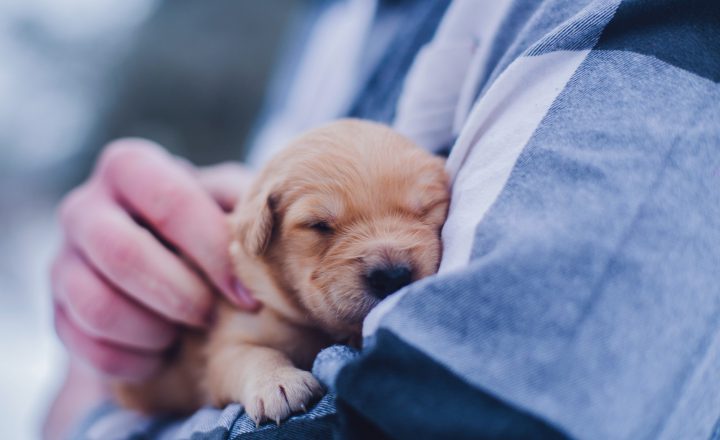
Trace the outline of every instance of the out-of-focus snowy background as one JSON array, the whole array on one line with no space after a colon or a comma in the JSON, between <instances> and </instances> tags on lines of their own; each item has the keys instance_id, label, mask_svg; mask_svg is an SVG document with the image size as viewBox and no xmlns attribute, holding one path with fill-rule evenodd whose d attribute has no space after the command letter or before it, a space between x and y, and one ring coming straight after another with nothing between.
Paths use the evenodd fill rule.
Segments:
<instances>
[{"instance_id":1,"label":"out-of-focus snowy background","mask_svg":"<svg viewBox=\"0 0 720 440\"><path fill-rule=\"evenodd\" d=\"M49 264L60 239L54 212L61 195L84 179L103 142L118 136L147 136L201 164L238 158L259 109L268 77L287 28L307 2L276 0L253 2L230 0L6 0L0 2L0 232L0 439L37 439L44 413L65 369L65 356L53 332L48 277Z\"/></svg>"}]
</instances>

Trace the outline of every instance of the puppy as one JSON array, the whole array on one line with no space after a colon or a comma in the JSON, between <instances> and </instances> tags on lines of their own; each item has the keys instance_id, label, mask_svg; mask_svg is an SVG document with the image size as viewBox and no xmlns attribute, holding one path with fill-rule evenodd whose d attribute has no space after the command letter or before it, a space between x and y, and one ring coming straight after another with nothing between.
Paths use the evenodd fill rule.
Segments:
<instances>
[{"instance_id":1,"label":"puppy","mask_svg":"<svg viewBox=\"0 0 720 440\"><path fill-rule=\"evenodd\" d=\"M257 314L239 312L226 302L219 302L215 327L207 334L186 333L178 355L157 378L142 384L121 384L115 388L118 399L124 406L152 413L188 413L207 403L219 406L239 401L256 423L271 419L279 423L291 414L303 410L324 392L315 378L307 371L319 350L333 343L359 339L363 318L381 300L402 287L436 272L441 254L440 231L446 217L449 199L448 184L443 161L425 152L405 138L382 125L356 120L342 120L302 135L268 164L230 218L234 238L230 251L238 277L264 306Z\"/></svg>"}]
</instances>

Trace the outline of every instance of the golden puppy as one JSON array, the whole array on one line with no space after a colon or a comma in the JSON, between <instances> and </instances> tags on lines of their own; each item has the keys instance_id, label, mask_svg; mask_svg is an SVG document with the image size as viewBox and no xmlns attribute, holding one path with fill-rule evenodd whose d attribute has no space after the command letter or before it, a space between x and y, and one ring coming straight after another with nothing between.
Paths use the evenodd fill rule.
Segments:
<instances>
[{"instance_id":1,"label":"golden puppy","mask_svg":"<svg viewBox=\"0 0 720 440\"><path fill-rule=\"evenodd\" d=\"M238 312L225 302L219 303L217 323L208 335L186 334L178 357L158 377L144 384L123 384L115 389L122 404L148 412L190 412L207 403L218 405L239 401L256 423L270 419L279 422L294 412L302 410L323 392L319 382L307 371L318 351L332 343L359 338L363 318L378 302L401 287L436 272L441 252L440 230L446 216L449 201L448 182L441 159L432 156L383 125L355 120L342 120L304 134L270 162L252 186L246 200L237 207L231 221L235 239L230 250L238 276L264 305L258 314Z\"/></svg>"}]
</instances>

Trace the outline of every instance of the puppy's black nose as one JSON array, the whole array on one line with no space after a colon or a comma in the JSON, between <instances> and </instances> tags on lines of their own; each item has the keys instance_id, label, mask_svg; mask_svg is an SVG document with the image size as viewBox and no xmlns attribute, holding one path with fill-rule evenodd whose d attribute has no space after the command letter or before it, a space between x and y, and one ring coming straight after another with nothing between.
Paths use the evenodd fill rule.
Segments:
<instances>
[{"instance_id":1,"label":"puppy's black nose","mask_svg":"<svg viewBox=\"0 0 720 440\"><path fill-rule=\"evenodd\" d=\"M373 269L366 277L366 281L372 295L380 299L384 298L403 287L411 283L412 279L412 272L410 268L406 266L391 266Z\"/></svg>"}]
</instances>

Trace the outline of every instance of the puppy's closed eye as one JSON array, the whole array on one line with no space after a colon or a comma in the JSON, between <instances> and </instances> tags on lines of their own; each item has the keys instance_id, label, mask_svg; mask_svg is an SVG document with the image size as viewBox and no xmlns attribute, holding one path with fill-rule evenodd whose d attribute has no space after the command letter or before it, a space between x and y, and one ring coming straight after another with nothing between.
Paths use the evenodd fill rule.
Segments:
<instances>
[{"instance_id":1,"label":"puppy's closed eye","mask_svg":"<svg viewBox=\"0 0 720 440\"><path fill-rule=\"evenodd\" d=\"M307 227L312 230L322 235L331 235L334 231L333 227L327 221L323 220L315 220L308 222Z\"/></svg>"}]
</instances>

